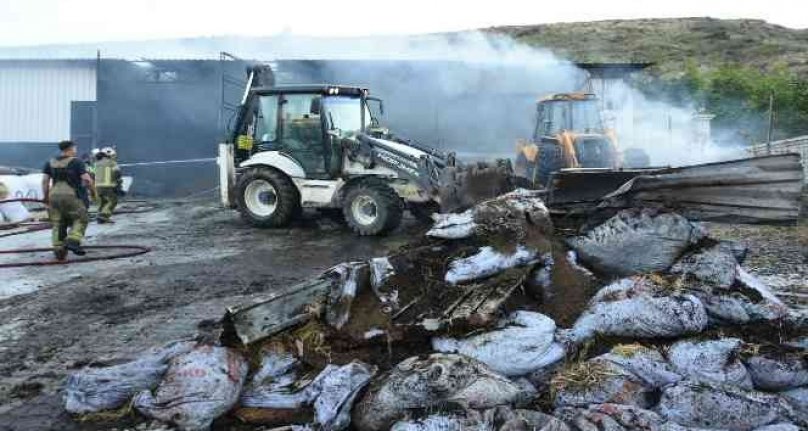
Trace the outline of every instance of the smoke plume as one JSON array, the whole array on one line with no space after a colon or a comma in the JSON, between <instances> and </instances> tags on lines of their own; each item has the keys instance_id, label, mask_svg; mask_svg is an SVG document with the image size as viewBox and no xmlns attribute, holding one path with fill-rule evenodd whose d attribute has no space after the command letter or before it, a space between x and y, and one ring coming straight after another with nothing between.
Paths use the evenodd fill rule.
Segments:
<instances>
[{"instance_id":1,"label":"smoke plume","mask_svg":"<svg viewBox=\"0 0 808 431\"><path fill-rule=\"evenodd\" d=\"M169 58L173 59L218 58L219 52L226 51L245 59L276 62L278 83L307 83L327 81L369 87L372 94L385 100L385 124L398 134L438 148L455 151L469 158L514 156L514 142L520 138L530 138L533 134L536 100L546 94L584 90L586 72L547 50L528 46L506 36L480 32L464 32L449 34L344 38L320 38L285 34L265 38L226 37L140 42L127 42L17 49L0 49L0 57L92 57L99 47L103 58ZM649 99L628 84L618 83L609 87L606 94L600 94L607 116L612 119L621 148L642 147L655 165L677 165L736 156L736 152L704 142L697 142L696 105L676 106ZM163 101L177 105L160 110L171 113L193 112L193 107L213 102L183 98Z\"/></svg>"}]
</instances>

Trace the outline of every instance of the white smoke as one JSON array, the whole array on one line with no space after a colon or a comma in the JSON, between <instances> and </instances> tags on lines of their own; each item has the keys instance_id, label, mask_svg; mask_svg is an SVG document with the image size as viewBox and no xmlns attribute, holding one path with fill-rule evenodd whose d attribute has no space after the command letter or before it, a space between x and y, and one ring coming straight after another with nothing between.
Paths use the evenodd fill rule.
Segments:
<instances>
[{"instance_id":1,"label":"white smoke","mask_svg":"<svg viewBox=\"0 0 808 431\"><path fill-rule=\"evenodd\" d=\"M740 158L745 156L743 143L732 146L718 145L719 139L714 139L724 131L704 129L701 118L709 115L693 103L683 106L677 106L667 103L650 99L626 82L616 82L611 84L603 95L604 105L613 107L613 113L607 108L605 117L612 117L620 146L623 150L630 148L640 148L647 153L653 166L667 165L678 166Z\"/></svg>"},{"instance_id":2,"label":"white smoke","mask_svg":"<svg viewBox=\"0 0 808 431\"><path fill-rule=\"evenodd\" d=\"M535 119L535 105L538 98L549 93L577 91L584 82L585 74L573 64L556 56L547 50L533 48L505 36L476 32L458 34L344 39L326 39L292 36L274 37L272 47L265 47L278 59L325 60L320 62L299 64L280 62L279 83L299 83L325 81L351 84L370 88L372 94L385 100L385 122L396 134L436 147L457 152L462 157L475 158L514 157L516 139L531 137ZM246 53L258 48L250 44L241 47Z\"/></svg>"},{"instance_id":3,"label":"white smoke","mask_svg":"<svg viewBox=\"0 0 808 431\"><path fill-rule=\"evenodd\" d=\"M438 147L479 158L513 156L515 140L531 137L534 128L536 99L548 94L583 90L585 72L547 50L529 46L502 35L474 31L460 33L411 36L377 36L346 38L311 37L288 34L262 38L225 37L29 48L1 48L0 57L53 58L93 58L99 48L102 58L216 59L223 50L247 59L266 61L291 59L317 61L316 74L302 64L280 73L279 83L300 83L326 80L368 87L374 95L385 99L386 123L398 134ZM601 95L607 119L613 122L622 149L636 147L645 150L654 165L680 165L741 156L740 147L729 148L716 146L708 139L698 143L695 105L676 106L648 99L627 83L612 83ZM182 106L171 109L181 113Z\"/></svg>"}]
</instances>

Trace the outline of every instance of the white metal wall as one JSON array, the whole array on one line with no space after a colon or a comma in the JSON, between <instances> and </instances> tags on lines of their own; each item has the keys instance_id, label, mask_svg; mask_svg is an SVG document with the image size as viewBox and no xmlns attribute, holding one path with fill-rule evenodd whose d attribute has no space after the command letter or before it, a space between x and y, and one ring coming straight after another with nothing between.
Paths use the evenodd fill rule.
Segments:
<instances>
[{"instance_id":1,"label":"white metal wall","mask_svg":"<svg viewBox=\"0 0 808 431\"><path fill-rule=\"evenodd\" d=\"M70 137L70 114L72 101L96 101L96 78L95 63L91 61L54 61L20 60L18 61L0 61L0 142L56 142Z\"/></svg>"}]
</instances>

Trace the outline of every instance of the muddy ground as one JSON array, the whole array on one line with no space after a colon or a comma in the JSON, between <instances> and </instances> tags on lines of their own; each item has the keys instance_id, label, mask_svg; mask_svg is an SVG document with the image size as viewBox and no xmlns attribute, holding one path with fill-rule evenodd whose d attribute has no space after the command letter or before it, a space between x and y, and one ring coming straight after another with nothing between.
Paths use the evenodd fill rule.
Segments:
<instances>
[{"instance_id":1,"label":"muddy ground","mask_svg":"<svg viewBox=\"0 0 808 431\"><path fill-rule=\"evenodd\" d=\"M245 225L234 212L219 209L214 202L173 203L160 201L151 212L119 215L115 226L91 226L87 244L132 244L152 246L153 251L140 257L94 263L15 270L0 268L0 431L23 430L80 430L123 429L143 421L132 413L123 421L106 422L80 421L63 412L58 391L67 373L89 363L109 363L133 356L149 347L206 333L222 315L226 306L236 304L256 293L271 290L275 286L298 282L342 261L384 255L423 233L423 228L410 219L393 235L383 238L358 238L341 225L313 216L288 229L260 230ZM744 241L751 249L745 267L766 280L791 303L806 306L808 268L805 251L806 227L764 227L710 224L709 228L721 238ZM0 239L0 249L47 245L48 231ZM220 420L213 429L230 429L236 425ZM47 254L21 256L13 259L49 259ZM154 429L148 424L141 424L137 429ZM13 258L3 257L0 262L8 262Z\"/></svg>"},{"instance_id":2,"label":"muddy ground","mask_svg":"<svg viewBox=\"0 0 808 431\"><path fill-rule=\"evenodd\" d=\"M146 348L178 339L195 337L223 315L225 306L237 304L252 294L300 281L344 260L384 255L422 231L412 219L394 234L385 238L358 238L339 224L312 216L289 229L265 230L252 228L241 221L236 213L217 208L215 202L186 204L164 203L147 213L119 215L115 226L91 224L87 244L133 244L150 246L154 251L135 258L64 266L36 267L22 270L0 269L0 394L0 430L57 430L108 429L103 426L75 421L62 412L57 392L67 373L88 363L130 357ZM49 232L45 231L0 239L0 249L47 245ZM49 254L31 254L14 258L18 260L49 260ZM12 258L0 257L0 262L10 262Z\"/></svg>"},{"instance_id":3,"label":"muddy ground","mask_svg":"<svg viewBox=\"0 0 808 431\"><path fill-rule=\"evenodd\" d=\"M808 308L808 220L803 219L799 226L734 225L710 223L704 225L715 238L739 241L747 246L749 251L743 266L769 286L785 302L798 308Z\"/></svg>"}]
</instances>

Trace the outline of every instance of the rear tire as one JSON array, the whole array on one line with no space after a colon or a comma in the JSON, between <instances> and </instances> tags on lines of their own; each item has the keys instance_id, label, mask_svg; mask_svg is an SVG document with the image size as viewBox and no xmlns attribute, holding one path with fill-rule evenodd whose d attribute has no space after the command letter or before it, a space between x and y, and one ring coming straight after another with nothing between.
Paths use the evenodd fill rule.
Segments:
<instances>
[{"instance_id":1,"label":"rear tire","mask_svg":"<svg viewBox=\"0 0 808 431\"><path fill-rule=\"evenodd\" d=\"M345 220L349 227L361 236L382 235L395 229L400 225L404 208L402 200L394 190L382 181L374 180L364 180L352 186L346 191L342 204Z\"/></svg>"},{"instance_id":2,"label":"rear tire","mask_svg":"<svg viewBox=\"0 0 808 431\"><path fill-rule=\"evenodd\" d=\"M285 175L273 169L267 168L256 168L248 171L241 175L237 185L238 194L237 199L238 209L243 219L253 226L265 228L281 227L287 225L296 214L300 214L300 199L298 190L292 181Z\"/></svg>"}]
</instances>

